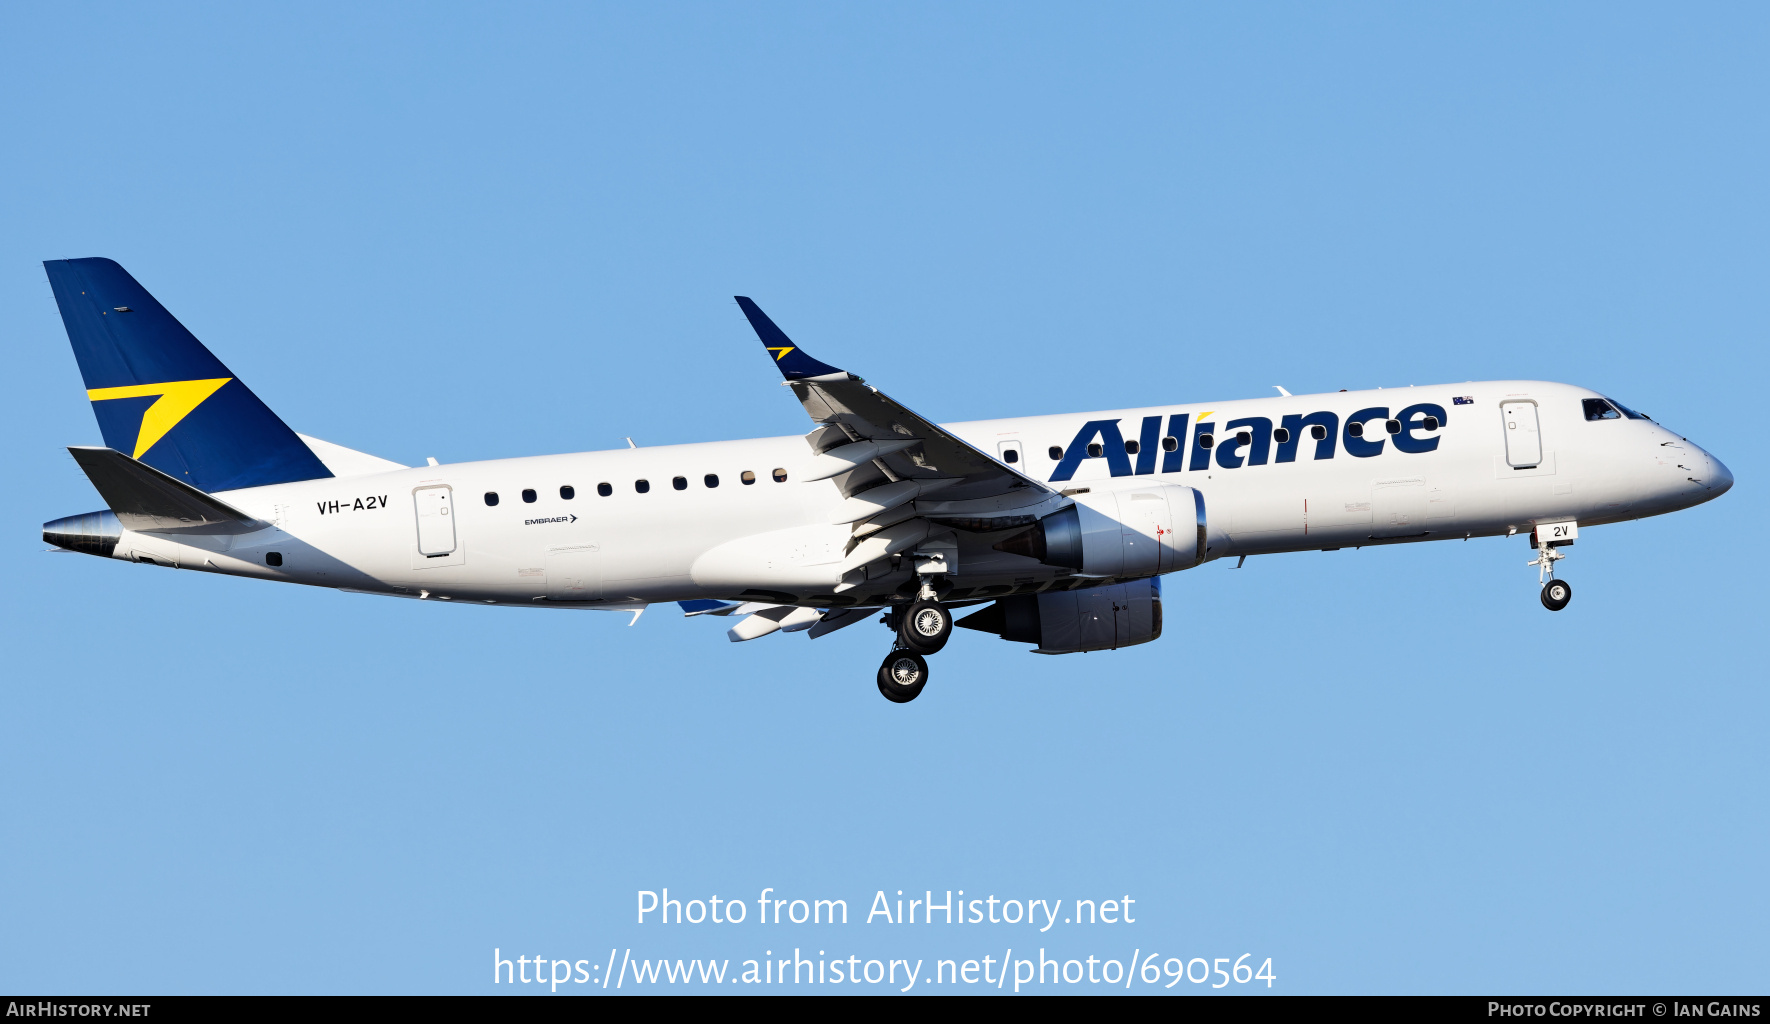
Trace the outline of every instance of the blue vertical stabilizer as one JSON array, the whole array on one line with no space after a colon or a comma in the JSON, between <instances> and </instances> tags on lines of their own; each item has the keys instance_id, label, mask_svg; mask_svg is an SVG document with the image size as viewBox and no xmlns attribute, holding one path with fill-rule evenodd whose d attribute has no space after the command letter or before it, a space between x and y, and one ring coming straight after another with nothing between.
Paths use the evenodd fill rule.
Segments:
<instances>
[{"instance_id":1,"label":"blue vertical stabilizer","mask_svg":"<svg viewBox=\"0 0 1770 1024\"><path fill-rule=\"evenodd\" d=\"M118 263L104 258L45 261L47 273L106 444L206 493L333 476L309 447Z\"/></svg>"}]
</instances>

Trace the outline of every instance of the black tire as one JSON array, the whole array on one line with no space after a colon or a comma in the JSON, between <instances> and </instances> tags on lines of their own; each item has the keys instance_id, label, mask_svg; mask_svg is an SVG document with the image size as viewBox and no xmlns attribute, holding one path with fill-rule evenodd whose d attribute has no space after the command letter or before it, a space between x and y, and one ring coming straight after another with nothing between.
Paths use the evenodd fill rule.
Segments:
<instances>
[{"instance_id":1,"label":"black tire","mask_svg":"<svg viewBox=\"0 0 1770 1024\"><path fill-rule=\"evenodd\" d=\"M1541 601L1545 608L1552 611L1558 611L1564 609L1571 600L1572 592L1571 585L1562 580L1553 579L1544 585L1541 591Z\"/></svg>"},{"instance_id":2,"label":"black tire","mask_svg":"<svg viewBox=\"0 0 1770 1024\"><path fill-rule=\"evenodd\" d=\"M893 650L882 663L877 674L877 683L881 694L894 703L906 703L916 698L925 686L928 678L928 668L924 657L912 651Z\"/></svg>"},{"instance_id":3,"label":"black tire","mask_svg":"<svg viewBox=\"0 0 1770 1024\"><path fill-rule=\"evenodd\" d=\"M911 651L923 655L931 655L940 651L946 644L951 636L953 620L950 612L938 603L931 601L918 601L911 604L901 617L898 632L901 645Z\"/></svg>"}]
</instances>

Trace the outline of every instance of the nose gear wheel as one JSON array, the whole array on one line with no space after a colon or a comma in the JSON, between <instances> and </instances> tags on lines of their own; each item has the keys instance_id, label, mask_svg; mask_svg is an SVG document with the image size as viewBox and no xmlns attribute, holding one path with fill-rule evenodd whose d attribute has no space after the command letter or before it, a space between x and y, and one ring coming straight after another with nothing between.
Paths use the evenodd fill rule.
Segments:
<instances>
[{"instance_id":1,"label":"nose gear wheel","mask_svg":"<svg viewBox=\"0 0 1770 1024\"><path fill-rule=\"evenodd\" d=\"M1561 545L1539 535L1539 531L1533 531L1532 538L1536 543L1538 558L1526 564L1539 569L1539 580L1541 584L1540 599L1544 607L1552 611L1559 611L1565 608L1571 600L1572 588L1567 582L1554 578L1555 563L1567 556L1557 548Z\"/></svg>"}]
</instances>

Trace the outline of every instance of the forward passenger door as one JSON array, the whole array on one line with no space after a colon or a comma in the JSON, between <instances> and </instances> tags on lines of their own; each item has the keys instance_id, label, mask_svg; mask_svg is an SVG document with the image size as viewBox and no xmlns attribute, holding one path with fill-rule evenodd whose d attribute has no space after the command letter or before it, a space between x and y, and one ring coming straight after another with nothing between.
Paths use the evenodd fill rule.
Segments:
<instances>
[{"instance_id":1,"label":"forward passenger door","mask_svg":"<svg viewBox=\"0 0 1770 1024\"><path fill-rule=\"evenodd\" d=\"M1514 468L1527 468L1539 465L1542 460L1542 445L1539 430L1536 403L1527 401L1502 402L1501 408L1505 434L1507 463Z\"/></svg>"}]
</instances>

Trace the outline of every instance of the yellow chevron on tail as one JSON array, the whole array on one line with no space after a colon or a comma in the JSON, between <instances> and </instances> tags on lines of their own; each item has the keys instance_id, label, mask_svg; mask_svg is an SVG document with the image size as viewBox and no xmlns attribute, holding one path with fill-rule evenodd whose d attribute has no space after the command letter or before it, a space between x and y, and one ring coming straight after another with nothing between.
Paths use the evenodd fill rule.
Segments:
<instances>
[{"instance_id":1,"label":"yellow chevron on tail","mask_svg":"<svg viewBox=\"0 0 1770 1024\"><path fill-rule=\"evenodd\" d=\"M88 398L93 402L148 396L160 397L144 411L132 458L139 459L191 412L233 378L220 378L94 389L88 391Z\"/></svg>"}]
</instances>

